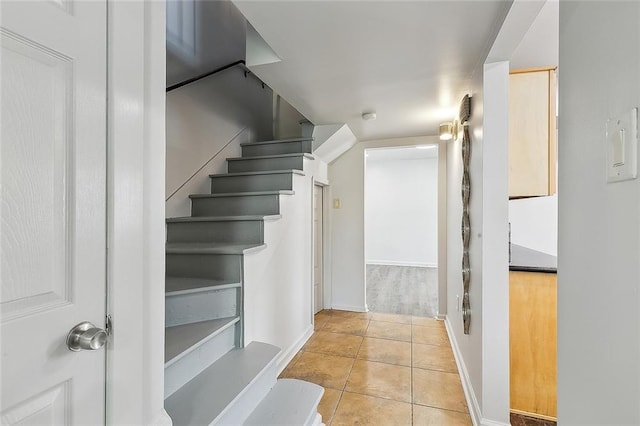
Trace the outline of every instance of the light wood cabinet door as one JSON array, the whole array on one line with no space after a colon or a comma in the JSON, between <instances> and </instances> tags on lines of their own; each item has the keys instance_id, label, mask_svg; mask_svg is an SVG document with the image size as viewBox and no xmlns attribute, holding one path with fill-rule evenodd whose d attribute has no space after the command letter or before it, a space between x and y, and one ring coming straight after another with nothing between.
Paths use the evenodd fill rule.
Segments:
<instances>
[{"instance_id":1,"label":"light wood cabinet door","mask_svg":"<svg viewBox=\"0 0 640 426\"><path fill-rule=\"evenodd\" d=\"M510 403L511 411L522 414L548 419L556 419L557 413L557 275L550 273L524 272L510 272Z\"/></svg>"},{"instance_id":2,"label":"light wood cabinet door","mask_svg":"<svg viewBox=\"0 0 640 426\"><path fill-rule=\"evenodd\" d=\"M509 198L553 195L556 191L556 94L555 69L546 69L511 71L509 83Z\"/></svg>"}]
</instances>

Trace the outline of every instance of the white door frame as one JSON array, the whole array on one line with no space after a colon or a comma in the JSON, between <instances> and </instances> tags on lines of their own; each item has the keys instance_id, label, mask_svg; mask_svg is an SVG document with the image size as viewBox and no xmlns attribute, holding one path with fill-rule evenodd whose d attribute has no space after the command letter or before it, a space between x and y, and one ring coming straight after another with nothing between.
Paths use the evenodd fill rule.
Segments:
<instances>
[{"instance_id":1,"label":"white door frame","mask_svg":"<svg viewBox=\"0 0 640 426\"><path fill-rule=\"evenodd\" d=\"M107 349L107 424L172 424L164 409L164 261L165 111L165 3L161 1L147 2L129 2L108 0L108 208L108 312L113 318L113 335Z\"/></svg>"},{"instance_id":2,"label":"white door frame","mask_svg":"<svg viewBox=\"0 0 640 426\"><path fill-rule=\"evenodd\" d=\"M325 237L325 185L314 180L312 191L312 242L313 246L312 251L312 311L315 315L316 300L315 285L315 263L316 255L315 251L317 246L316 241L317 234L315 233L316 207L315 191L318 186L322 199L322 204L320 207L322 213L321 220L321 230L320 239L322 243L320 256L321 262L321 284L321 303L322 309L326 309L325 300L325 270L324 263L325 249L324 245Z\"/></svg>"}]
</instances>

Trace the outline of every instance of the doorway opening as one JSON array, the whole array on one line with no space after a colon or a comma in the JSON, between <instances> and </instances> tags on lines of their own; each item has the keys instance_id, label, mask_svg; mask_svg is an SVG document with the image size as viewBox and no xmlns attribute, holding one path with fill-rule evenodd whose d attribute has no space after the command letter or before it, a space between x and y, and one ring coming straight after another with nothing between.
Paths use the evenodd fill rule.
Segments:
<instances>
[{"instance_id":1,"label":"doorway opening","mask_svg":"<svg viewBox=\"0 0 640 426\"><path fill-rule=\"evenodd\" d=\"M367 307L371 312L389 313L427 317L437 317L438 311L438 145L422 145L405 147L365 149L365 282Z\"/></svg>"}]
</instances>

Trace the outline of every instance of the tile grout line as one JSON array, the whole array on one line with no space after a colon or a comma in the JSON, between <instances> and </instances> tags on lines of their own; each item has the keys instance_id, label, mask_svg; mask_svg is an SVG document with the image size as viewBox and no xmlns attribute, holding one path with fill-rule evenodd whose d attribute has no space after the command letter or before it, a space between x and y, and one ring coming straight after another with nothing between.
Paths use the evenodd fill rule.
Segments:
<instances>
[{"instance_id":1,"label":"tile grout line","mask_svg":"<svg viewBox=\"0 0 640 426\"><path fill-rule=\"evenodd\" d=\"M411 348L411 395L410 393L411 399L411 422L412 426L413 426L414 422L414 353L413 330L413 317L411 323L411 344L410 342Z\"/></svg>"},{"instance_id":2,"label":"tile grout line","mask_svg":"<svg viewBox=\"0 0 640 426\"><path fill-rule=\"evenodd\" d=\"M414 403L414 369L426 370L441 373L457 374L454 372L431 368L421 368L417 367L414 359L414 327L423 328L433 328L426 326L420 326L413 324L413 318L410 324L411 333L410 346L410 367L411 371L410 378L410 405L411 425L414 421L414 406L418 405L435 409L469 415L468 412L425 404ZM368 329L370 328L372 321L376 321L371 317L365 318L367 324L362 335L332 331L326 331L327 334L357 336L362 338L353 358L353 362L342 390L331 389L340 392L338 400L332 413L330 418L332 423L346 391L347 385L359 356L366 338L403 342L402 340L391 339L387 339L379 337L371 337L367 336ZM399 401L392 397L376 396L365 393L357 392L352 393L368 397L378 398L402 403L403 401ZM372 360L366 359L367 362L371 362L379 364L402 367L402 365L382 360ZM434 348L443 348L447 345L442 345L427 343L421 343L422 345ZM408 324L403 322L393 321L380 321L383 322L402 324ZM337 316L330 315L325 324L326 325L331 318L341 318ZM358 319L363 319L356 316L351 318ZM415 345L420 345L416 342Z\"/></svg>"},{"instance_id":3,"label":"tile grout line","mask_svg":"<svg viewBox=\"0 0 640 426\"><path fill-rule=\"evenodd\" d=\"M344 385L341 391L340 396L333 412L331 419L331 425L335 419L337 412L339 406L343 398L345 391L347 383L349 379L354 366L357 359L357 356L364 341L364 336L361 335L362 339L355 355L353 363L345 381ZM366 328L363 332L366 333ZM367 327L368 329L369 324L368 322ZM339 334L344 334L342 333L336 333ZM330 316L333 317L333 315Z\"/></svg>"}]
</instances>

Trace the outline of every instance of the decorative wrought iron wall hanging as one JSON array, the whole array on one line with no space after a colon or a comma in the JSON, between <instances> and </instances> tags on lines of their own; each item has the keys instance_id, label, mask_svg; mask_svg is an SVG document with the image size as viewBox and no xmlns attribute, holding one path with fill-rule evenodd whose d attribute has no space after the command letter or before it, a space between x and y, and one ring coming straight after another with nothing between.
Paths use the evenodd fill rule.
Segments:
<instances>
[{"instance_id":1,"label":"decorative wrought iron wall hanging","mask_svg":"<svg viewBox=\"0 0 640 426\"><path fill-rule=\"evenodd\" d=\"M469 211L469 205L471 192L470 171L471 142L470 138L468 121L471 114L471 98L466 94L462 101L460 108L459 119L463 129L462 152L463 173L461 186L462 204L462 213L461 230L463 247L462 264L463 297L462 304L462 311L464 334L469 334L471 321L470 292L470 285L471 273L469 257L469 247L471 231L471 227Z\"/></svg>"}]
</instances>

